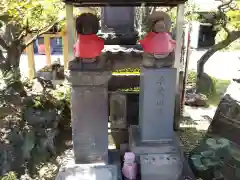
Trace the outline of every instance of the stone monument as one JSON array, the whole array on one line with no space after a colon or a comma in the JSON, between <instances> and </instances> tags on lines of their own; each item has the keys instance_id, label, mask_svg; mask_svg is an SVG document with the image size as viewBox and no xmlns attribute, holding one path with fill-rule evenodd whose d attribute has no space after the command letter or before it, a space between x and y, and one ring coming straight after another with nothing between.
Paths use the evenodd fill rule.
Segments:
<instances>
[{"instance_id":1,"label":"stone monument","mask_svg":"<svg viewBox=\"0 0 240 180\"><path fill-rule=\"evenodd\" d=\"M63 180L71 177L75 179L88 180L92 179L99 180L113 180L122 179L119 174L120 162L119 163L115 161L116 154L113 155L114 157L110 157L108 150L108 90L107 88L108 82L111 76L111 72L105 60L100 58L102 49L104 48L104 42L100 38L96 36L99 26L97 17L90 13L83 13L76 19L76 27L78 34L78 39L74 47L75 49L75 59L69 62L69 70L67 76L67 78L71 86L71 109L72 129L73 147L75 159L75 163L67 165L61 168L57 178L58 180L63 179ZM92 46L90 49L87 45Z\"/></svg>"},{"instance_id":2,"label":"stone monument","mask_svg":"<svg viewBox=\"0 0 240 180\"><path fill-rule=\"evenodd\" d=\"M169 33L171 21L170 17L165 12L154 12L149 19L149 24L152 31L147 34L144 39L139 41L144 50L141 71L140 84L139 125L130 127L129 132L130 136L129 141L130 150L137 155L137 160L140 164L141 168L141 177L143 180L152 179L161 179L162 177L173 180L178 180L182 173L182 159L180 151L179 143L173 131L175 99L176 79L176 69L172 67L174 63L174 55L175 41L173 41ZM172 173L171 170L175 172L175 176L170 177Z\"/></svg>"}]
</instances>

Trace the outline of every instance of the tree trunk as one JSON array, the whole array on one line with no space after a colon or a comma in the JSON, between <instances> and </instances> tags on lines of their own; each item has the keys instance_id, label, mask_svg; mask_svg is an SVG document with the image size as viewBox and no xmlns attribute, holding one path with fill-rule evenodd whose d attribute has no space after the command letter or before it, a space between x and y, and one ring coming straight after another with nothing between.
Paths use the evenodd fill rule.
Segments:
<instances>
[{"instance_id":1,"label":"tree trunk","mask_svg":"<svg viewBox=\"0 0 240 180\"><path fill-rule=\"evenodd\" d=\"M26 94L24 87L21 81L21 75L19 66L20 60L21 55L23 51L23 46L19 40L15 41L13 41L7 50L7 56L5 57L1 56L0 71L1 69L3 79L8 88L12 88L22 96L25 96Z\"/></svg>"},{"instance_id":2,"label":"tree trunk","mask_svg":"<svg viewBox=\"0 0 240 180\"><path fill-rule=\"evenodd\" d=\"M213 46L206 52L205 53L199 60L198 62L197 73L198 78L200 78L200 77L204 72L204 66L205 64L212 55L216 52L222 49L227 47L228 46L233 42L239 38L240 38L240 31L232 31L234 32L230 32L230 33L225 40L224 40L217 44Z\"/></svg>"},{"instance_id":3,"label":"tree trunk","mask_svg":"<svg viewBox=\"0 0 240 180\"><path fill-rule=\"evenodd\" d=\"M205 53L199 60L197 66L197 78L196 89L197 93L201 93L200 92L202 88L201 85L205 84L206 80L208 82L212 81L211 78L204 73L204 66L205 64L212 55L218 51L222 49L227 47L228 46L233 42L239 38L240 38L240 31L234 31L229 33L226 39L217 44L213 46L206 52ZM213 87L209 87L210 89Z\"/></svg>"}]
</instances>

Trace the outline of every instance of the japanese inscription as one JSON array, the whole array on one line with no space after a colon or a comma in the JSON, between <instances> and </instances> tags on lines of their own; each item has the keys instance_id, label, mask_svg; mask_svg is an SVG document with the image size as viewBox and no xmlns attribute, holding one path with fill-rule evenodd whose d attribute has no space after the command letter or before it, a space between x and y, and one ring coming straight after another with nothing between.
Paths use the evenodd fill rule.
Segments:
<instances>
[{"instance_id":1,"label":"japanese inscription","mask_svg":"<svg viewBox=\"0 0 240 180\"><path fill-rule=\"evenodd\" d=\"M157 99L156 102L156 106L159 112L160 110L161 114L163 111L164 101L165 87L164 88L165 84L165 80L163 76L162 76L156 81L157 87L157 97L156 95Z\"/></svg>"},{"instance_id":2,"label":"japanese inscription","mask_svg":"<svg viewBox=\"0 0 240 180\"><path fill-rule=\"evenodd\" d=\"M93 137L89 134L85 134L83 132L80 136L79 134L79 138L78 141L80 146L82 150L86 150L87 151L93 148L95 148L96 144Z\"/></svg>"}]
</instances>

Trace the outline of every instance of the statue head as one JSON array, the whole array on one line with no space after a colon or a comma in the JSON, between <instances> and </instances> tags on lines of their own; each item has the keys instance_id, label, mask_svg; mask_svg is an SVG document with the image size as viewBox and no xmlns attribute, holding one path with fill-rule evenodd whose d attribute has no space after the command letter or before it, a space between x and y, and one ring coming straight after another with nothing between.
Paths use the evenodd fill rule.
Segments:
<instances>
[{"instance_id":1,"label":"statue head","mask_svg":"<svg viewBox=\"0 0 240 180\"><path fill-rule=\"evenodd\" d=\"M165 12L160 11L156 11L154 12L150 15L148 20L149 24L151 30L155 32L170 32L171 26L171 19L169 15Z\"/></svg>"},{"instance_id":2,"label":"statue head","mask_svg":"<svg viewBox=\"0 0 240 180\"><path fill-rule=\"evenodd\" d=\"M93 34L97 34L97 33L99 29L99 20L97 16L95 14L91 13L87 12L89 13L84 13L78 16L76 20L76 29L78 34L87 35Z\"/></svg>"}]
</instances>

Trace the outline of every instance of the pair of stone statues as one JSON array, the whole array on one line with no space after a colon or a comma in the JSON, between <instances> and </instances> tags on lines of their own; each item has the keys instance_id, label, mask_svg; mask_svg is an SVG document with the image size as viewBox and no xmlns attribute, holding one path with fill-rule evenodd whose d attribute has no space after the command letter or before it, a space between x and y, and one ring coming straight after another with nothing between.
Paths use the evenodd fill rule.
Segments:
<instances>
[{"instance_id":1,"label":"pair of stone statues","mask_svg":"<svg viewBox=\"0 0 240 180\"><path fill-rule=\"evenodd\" d=\"M171 20L168 14L164 12L156 11L149 16L148 24L149 24L151 31L141 40L139 42L142 47L144 52L143 57L142 65L145 67L153 67L157 68L162 67L171 67L174 62L174 56L175 42L172 38L170 34L171 24ZM89 62L93 62L97 60L101 55L102 51L104 47L104 41L96 35L99 29L99 21L96 15L89 13L84 13L77 18L76 23L76 29L78 34L78 38L76 43L74 47L75 57L82 61Z\"/></svg>"}]
</instances>

